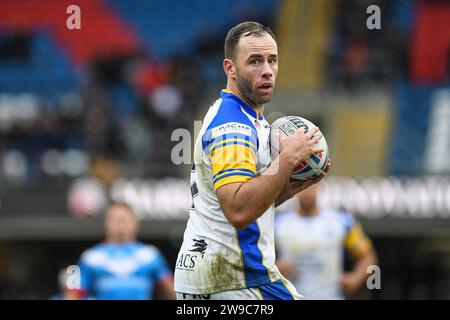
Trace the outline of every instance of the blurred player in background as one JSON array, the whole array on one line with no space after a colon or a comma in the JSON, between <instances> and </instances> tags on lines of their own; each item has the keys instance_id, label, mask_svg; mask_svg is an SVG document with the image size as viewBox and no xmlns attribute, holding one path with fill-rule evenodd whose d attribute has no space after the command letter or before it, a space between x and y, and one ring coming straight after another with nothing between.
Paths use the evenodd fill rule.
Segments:
<instances>
[{"instance_id":1,"label":"blurred player in background","mask_svg":"<svg viewBox=\"0 0 450 320\"><path fill-rule=\"evenodd\" d=\"M105 217L105 225L106 237L105 241L83 252L79 261L82 295L87 295L96 299L119 300L142 300L153 299L155 289L159 297L163 299L175 299L175 294L173 288L173 276L164 258L157 248L151 245L146 245L136 240L138 229L138 221L133 211L128 205L121 203L113 203L108 208Z\"/></svg>"},{"instance_id":2,"label":"blurred player in background","mask_svg":"<svg viewBox=\"0 0 450 320\"><path fill-rule=\"evenodd\" d=\"M244 22L230 29L225 41L225 56L223 66L227 79L227 88L221 92L220 97L210 108L205 118L195 146L194 155L195 166L191 172L191 186L192 200L190 216L176 263L175 284L177 299L302 299L293 286L283 277L275 266L274 229L274 208L301 190L318 181L321 177L313 181L290 183L289 179L293 169L300 161L308 159L313 153L321 152L313 145L322 137L318 130L300 131L281 142L281 153L272 163L269 145L270 126L263 116L264 105L271 100L278 69L278 52L274 34L270 29L256 22Z\"/></svg>"},{"instance_id":3,"label":"blurred player in background","mask_svg":"<svg viewBox=\"0 0 450 320\"><path fill-rule=\"evenodd\" d=\"M361 226L350 213L343 212L319 207L317 201L317 184L297 194L299 208L297 212L293 211L282 214L277 219L275 226L276 243L278 256L277 265L282 274L292 281L297 289L301 291L307 299L345 299L344 294L352 295L364 284L368 276L366 267L377 264L377 256L369 238L364 233ZM349 253L354 263L353 271L349 272L343 272L344 264L344 250Z\"/></svg>"}]
</instances>

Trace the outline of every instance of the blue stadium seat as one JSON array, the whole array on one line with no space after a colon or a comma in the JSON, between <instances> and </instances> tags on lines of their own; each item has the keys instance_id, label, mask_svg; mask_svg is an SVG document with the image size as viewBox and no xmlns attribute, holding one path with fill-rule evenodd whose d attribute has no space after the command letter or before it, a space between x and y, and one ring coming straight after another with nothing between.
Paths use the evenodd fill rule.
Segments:
<instances>
[{"instance_id":1,"label":"blue stadium seat","mask_svg":"<svg viewBox=\"0 0 450 320\"><path fill-rule=\"evenodd\" d=\"M197 37L205 30L216 32L220 32L230 24L235 23L236 15L242 13L238 8L251 8L261 15L273 12L278 9L278 1L260 0L240 0L218 1L196 0L140 1L108 0L140 35L148 52L156 58L163 59L181 53L190 53L194 50Z\"/></svg>"},{"instance_id":2,"label":"blue stadium seat","mask_svg":"<svg viewBox=\"0 0 450 320\"><path fill-rule=\"evenodd\" d=\"M46 34L40 33L32 37L29 60L24 62L18 62L2 61L0 69L0 91L12 93L31 92L42 96L53 95L59 92L71 91L77 89L77 74L73 69L64 53L56 47Z\"/></svg>"},{"instance_id":3,"label":"blue stadium seat","mask_svg":"<svg viewBox=\"0 0 450 320\"><path fill-rule=\"evenodd\" d=\"M117 11L117 15L123 18L138 35L146 52L153 58L159 60L164 60L172 56L194 53L197 41L204 32L221 34L240 17L248 9L257 14L266 16L278 10L279 0L236 0L220 1L198 0L137 0L133 1L123 0L108 0L111 7ZM45 30L36 30L31 42L31 52L29 60L24 62L0 61L0 92L18 93L26 91L31 92L44 96L53 95L59 92L77 90L81 73L74 69L64 52L57 47ZM212 65L206 73L207 77L214 77L213 72L214 66Z\"/></svg>"},{"instance_id":4,"label":"blue stadium seat","mask_svg":"<svg viewBox=\"0 0 450 320\"><path fill-rule=\"evenodd\" d=\"M423 156L425 151L426 133L428 132L431 95L433 91L433 86L416 86L404 81L398 85L396 90L395 103L396 108L394 117L395 125L393 126L391 150L390 173L394 175L412 175L421 174L423 170Z\"/></svg>"}]
</instances>

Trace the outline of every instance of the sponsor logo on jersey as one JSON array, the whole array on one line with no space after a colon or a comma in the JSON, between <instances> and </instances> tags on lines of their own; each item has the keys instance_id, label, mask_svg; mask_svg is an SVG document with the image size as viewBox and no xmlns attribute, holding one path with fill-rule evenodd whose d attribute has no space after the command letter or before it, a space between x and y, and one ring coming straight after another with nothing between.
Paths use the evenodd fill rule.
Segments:
<instances>
[{"instance_id":1,"label":"sponsor logo on jersey","mask_svg":"<svg viewBox=\"0 0 450 320\"><path fill-rule=\"evenodd\" d=\"M220 136L233 133L238 133L246 135L251 136L251 127L247 125L241 123L235 122L229 122L224 124L223 124L216 127L212 129L212 137L213 139Z\"/></svg>"},{"instance_id":2,"label":"sponsor logo on jersey","mask_svg":"<svg viewBox=\"0 0 450 320\"><path fill-rule=\"evenodd\" d=\"M190 252L195 252L193 253L195 254L186 253L180 254L177 261L176 266L177 269L192 271L195 267L198 256L196 253L200 253L202 258L204 258L203 257L208 245L204 239L199 240L195 239L193 239L194 244L193 245L192 249L188 250Z\"/></svg>"},{"instance_id":3,"label":"sponsor logo on jersey","mask_svg":"<svg viewBox=\"0 0 450 320\"><path fill-rule=\"evenodd\" d=\"M194 242L193 249L192 249L188 251L194 252L198 252L202 254L202 258L203 257L205 252L207 248L207 244L204 239L199 240L193 239Z\"/></svg>"}]
</instances>

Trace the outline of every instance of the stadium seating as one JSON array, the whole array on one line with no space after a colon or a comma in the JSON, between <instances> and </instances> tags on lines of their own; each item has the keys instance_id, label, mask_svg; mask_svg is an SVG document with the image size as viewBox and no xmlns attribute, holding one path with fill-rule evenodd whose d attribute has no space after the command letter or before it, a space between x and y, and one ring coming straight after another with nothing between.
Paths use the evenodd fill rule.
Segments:
<instances>
[{"instance_id":1,"label":"stadium seating","mask_svg":"<svg viewBox=\"0 0 450 320\"><path fill-rule=\"evenodd\" d=\"M278 81L279 88L322 90L326 85L324 79L339 85L346 82L344 73L331 78L332 71L345 69L342 57L352 40L345 32L336 36L339 30L331 12L342 10L338 4L331 5L326 1L318 1L311 5L306 1L236 0L225 1L191 0L146 1L106 0L77 0L82 12L82 29L71 31L66 28L66 9L70 1L34 0L2 0L0 4L0 44L2 48L14 37L22 37L25 52L23 57L0 57L0 94L32 93L46 100L68 92L80 92L88 77L93 62L103 57L139 56L143 61L126 82L108 84L104 90L117 119L127 118L140 110L139 97L145 97L156 86L167 80L167 70L173 57L185 56L185 64L202 57L197 76L206 84L223 85L223 75L216 56L201 55L199 48L200 41L215 36L222 39L228 27L245 18L263 21L279 15L283 21L278 27L281 54L285 57L280 63L280 69L285 69ZM450 7L446 1L414 2L400 0L388 7L384 26L392 25L410 40L404 54L411 59L405 74L393 67L395 61L381 58L379 64L389 69L391 80L388 90L395 96L393 105L394 113L392 139L387 171L393 174L421 173L423 160L415 155L424 149L424 134L428 129L427 115L429 111L431 85L442 84L448 80L448 54L450 39ZM352 81L363 88L369 81L374 68L363 69L374 59L372 53L390 49L378 47L367 47L367 61L362 62L362 71ZM384 35L366 32L364 37L372 39ZM340 59L334 60L328 58L336 54ZM379 83L379 78L374 77L371 83ZM388 52L385 56L394 55L399 52ZM348 141L349 145L357 145L356 141ZM407 60L401 55L400 61Z\"/></svg>"},{"instance_id":2,"label":"stadium seating","mask_svg":"<svg viewBox=\"0 0 450 320\"><path fill-rule=\"evenodd\" d=\"M144 41L145 49L158 59L162 59L181 53L188 54L194 52L197 38L203 34L214 33L222 33L224 29L241 17L241 14L251 8L255 11L254 16L259 16L264 12L275 12L279 1L261 0L252 1L248 0L212 1L205 0L193 1L188 0L150 1L136 1L110 0L112 7L117 9Z\"/></svg>"},{"instance_id":3,"label":"stadium seating","mask_svg":"<svg viewBox=\"0 0 450 320\"><path fill-rule=\"evenodd\" d=\"M429 124L430 98L433 91L433 86L426 86L418 87L408 82L401 82L396 89L395 100L394 123L392 137L390 164L389 173L397 175L416 175L421 173L423 168L423 156L425 148L426 134Z\"/></svg>"},{"instance_id":4,"label":"stadium seating","mask_svg":"<svg viewBox=\"0 0 450 320\"><path fill-rule=\"evenodd\" d=\"M0 73L0 91L16 93L23 91L30 91L43 96L76 89L76 83L81 79L80 68L86 66L96 58L108 55L131 55L142 54L164 61L174 55L185 54L192 54L196 48L197 40L202 34L221 31L240 17L239 13L242 8L256 8L255 16L261 12L270 12L276 9L277 2L268 0L219 2L209 1L164 1L82 0L77 2L82 14L82 29L71 31L66 28L66 7L71 4L69 0L57 2L46 0L40 1L1 1L0 6L0 31L21 32L31 36L30 61L12 63L4 60Z\"/></svg>"},{"instance_id":5,"label":"stadium seating","mask_svg":"<svg viewBox=\"0 0 450 320\"><path fill-rule=\"evenodd\" d=\"M46 33L38 33L31 38L30 49L30 60L22 62L18 61L12 63L7 60L0 60L0 91L10 93L15 93L30 92L49 97L69 91L77 90L79 78L69 62L68 57L58 50L51 38Z\"/></svg>"},{"instance_id":6,"label":"stadium seating","mask_svg":"<svg viewBox=\"0 0 450 320\"><path fill-rule=\"evenodd\" d=\"M449 67L450 37L450 5L444 1L437 1L433 2L424 2L419 5L417 11L417 17L415 25L415 29L412 35L411 50L411 77L416 84L425 84L429 83L436 84L440 84L447 80Z\"/></svg>"}]
</instances>

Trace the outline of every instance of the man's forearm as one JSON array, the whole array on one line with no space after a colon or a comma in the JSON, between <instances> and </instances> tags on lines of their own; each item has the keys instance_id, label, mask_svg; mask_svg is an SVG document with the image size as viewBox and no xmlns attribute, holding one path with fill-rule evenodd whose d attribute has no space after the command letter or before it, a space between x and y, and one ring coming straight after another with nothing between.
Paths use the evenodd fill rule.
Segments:
<instances>
[{"instance_id":1,"label":"man's forearm","mask_svg":"<svg viewBox=\"0 0 450 320\"><path fill-rule=\"evenodd\" d=\"M323 174L311 180L298 180L292 179L287 183L277 199L275 201L275 207L279 206L280 205L294 196L299 192L318 182L322 179L325 174L324 172ZM326 172L329 168L329 165L327 165Z\"/></svg>"},{"instance_id":2,"label":"man's forearm","mask_svg":"<svg viewBox=\"0 0 450 320\"><path fill-rule=\"evenodd\" d=\"M233 200L233 208L245 216L245 219L249 224L260 216L277 200L287 184L291 171L291 169L289 165L280 161L281 154L263 174L244 183L236 190Z\"/></svg>"},{"instance_id":3,"label":"man's forearm","mask_svg":"<svg viewBox=\"0 0 450 320\"><path fill-rule=\"evenodd\" d=\"M355 266L353 270L354 274L358 276L358 278L361 283L365 281L366 280L368 276L367 269L369 266L377 264L377 256L374 249L372 249L369 251L357 261Z\"/></svg>"},{"instance_id":4,"label":"man's forearm","mask_svg":"<svg viewBox=\"0 0 450 320\"><path fill-rule=\"evenodd\" d=\"M284 189L282 191L279 196L275 201L275 207L277 207L282 204L286 201L290 199L294 195L291 195L287 187L288 184L286 184Z\"/></svg>"},{"instance_id":5,"label":"man's forearm","mask_svg":"<svg viewBox=\"0 0 450 320\"><path fill-rule=\"evenodd\" d=\"M316 128L307 132L300 131L289 137L282 140L282 151L278 157L262 175L251 179L244 183L233 183L220 187L217 192L221 208L229 222L235 227L241 229L246 227L260 216L271 206L275 203L286 186L290 175L293 169L297 164L315 153L322 151L320 148L315 148L314 146L320 138L320 134L313 136L318 129Z\"/></svg>"}]
</instances>

